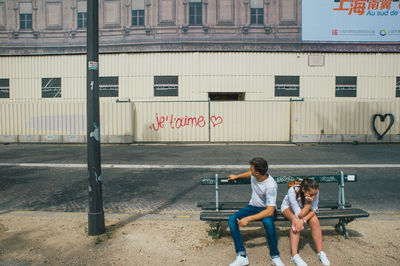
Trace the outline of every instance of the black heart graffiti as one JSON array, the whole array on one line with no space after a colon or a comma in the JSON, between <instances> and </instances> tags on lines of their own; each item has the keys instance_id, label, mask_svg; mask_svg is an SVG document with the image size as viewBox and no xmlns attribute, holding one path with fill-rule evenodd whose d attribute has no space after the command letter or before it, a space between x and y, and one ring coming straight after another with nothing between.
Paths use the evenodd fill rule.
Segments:
<instances>
[{"instance_id":1,"label":"black heart graffiti","mask_svg":"<svg viewBox=\"0 0 400 266\"><path fill-rule=\"evenodd\" d=\"M373 129L379 140L383 139L383 138L388 131L390 130L394 123L394 116L391 114L387 114L383 115L379 114L375 114L373 117L373 122L372 120L373 128ZM385 131L381 134L377 131L375 123L378 117L379 117L381 122L384 122L388 116L390 118L390 122L388 126Z\"/></svg>"}]
</instances>

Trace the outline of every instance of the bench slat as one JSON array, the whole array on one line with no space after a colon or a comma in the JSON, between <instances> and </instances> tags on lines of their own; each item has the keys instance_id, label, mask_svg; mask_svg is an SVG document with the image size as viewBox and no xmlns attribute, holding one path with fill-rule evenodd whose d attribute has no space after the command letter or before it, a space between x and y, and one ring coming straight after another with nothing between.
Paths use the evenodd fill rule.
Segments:
<instances>
[{"instance_id":1,"label":"bench slat","mask_svg":"<svg viewBox=\"0 0 400 266\"><path fill-rule=\"evenodd\" d=\"M357 218L368 217L369 213L361 209L354 208L345 209L321 210L317 213L318 219L336 219L353 218ZM200 216L200 220L209 221L227 221L229 218L235 211L209 211L205 212L201 212ZM284 221L286 220L282 214L278 213L276 220L279 221Z\"/></svg>"},{"instance_id":2,"label":"bench slat","mask_svg":"<svg viewBox=\"0 0 400 266\"><path fill-rule=\"evenodd\" d=\"M248 201L246 202L219 202L219 210L237 210L243 208L248 205ZM326 208L337 208L339 207L337 201L320 201L318 205L319 209ZM216 202L198 202L197 207L201 207L202 210L215 210L216 206ZM350 208L351 204L347 201L345 205L346 208ZM279 209L281 205L280 201L277 202L278 209Z\"/></svg>"},{"instance_id":3,"label":"bench slat","mask_svg":"<svg viewBox=\"0 0 400 266\"><path fill-rule=\"evenodd\" d=\"M314 179L320 183L339 183L341 176L339 175L322 175L318 176L307 176L309 178ZM218 178L218 184L221 185L247 184L250 184L250 178L238 179L232 181L228 181L228 177L224 177L222 178ZM274 176L275 181L279 184L285 184L291 181L301 181L305 176ZM201 185L215 185L215 177L210 177L208 178L201 178ZM357 182L357 175L346 174L344 177L344 182Z\"/></svg>"}]
</instances>

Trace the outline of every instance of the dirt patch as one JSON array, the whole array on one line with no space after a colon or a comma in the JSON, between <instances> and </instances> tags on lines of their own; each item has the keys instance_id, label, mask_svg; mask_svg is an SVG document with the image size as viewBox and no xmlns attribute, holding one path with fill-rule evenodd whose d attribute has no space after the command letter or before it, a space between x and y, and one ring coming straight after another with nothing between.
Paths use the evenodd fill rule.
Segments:
<instances>
[{"instance_id":1,"label":"dirt patch","mask_svg":"<svg viewBox=\"0 0 400 266\"><path fill-rule=\"evenodd\" d=\"M37 216L33 215L19 216L9 214L0 216L0 265L10 263L14 265L41 265L45 264L58 265L229 265L233 260L235 256L233 243L228 230L222 230L221 238L215 240L208 234L209 224L198 220L166 219L149 219L145 216L138 220L121 217L106 218L107 233L100 236L87 236L87 217L83 216L71 217L67 215L48 216ZM350 236L348 240L336 233L332 225L323 225L324 249L333 265L400 265L400 218L394 215L386 215L382 218L378 216L371 218L356 220L348 225ZM269 259L269 251L264 234L264 229L259 226L252 226L244 229L242 233L246 248L252 265L264 265ZM312 241L310 230L305 230L300 245L300 254L309 265L321 265L317 258ZM282 224L277 227L281 257L284 263L288 265L293 265L290 259L288 229L288 225Z\"/></svg>"}]
</instances>

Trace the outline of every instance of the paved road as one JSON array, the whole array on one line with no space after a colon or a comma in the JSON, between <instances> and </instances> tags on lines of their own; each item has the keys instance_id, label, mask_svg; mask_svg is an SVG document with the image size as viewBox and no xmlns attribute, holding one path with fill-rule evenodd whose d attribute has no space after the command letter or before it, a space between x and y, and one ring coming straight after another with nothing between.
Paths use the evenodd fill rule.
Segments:
<instances>
[{"instance_id":1,"label":"paved road","mask_svg":"<svg viewBox=\"0 0 400 266\"><path fill-rule=\"evenodd\" d=\"M267 159L270 164L338 164L342 163L385 164L400 164L400 144L362 145L341 144L337 145L219 145L102 145L101 154L103 163L134 164L199 164L210 165L214 164L241 165L246 164L249 159L255 156L261 156ZM0 162L63 163L86 163L86 145L76 145L16 144L0 145Z\"/></svg>"},{"instance_id":2,"label":"paved road","mask_svg":"<svg viewBox=\"0 0 400 266\"><path fill-rule=\"evenodd\" d=\"M335 173L340 169L324 168L274 168L275 165L289 165L352 164L366 165L380 164L379 167L369 168L359 167L342 169L347 173L353 173L359 175L359 182L354 184L346 183L346 200L350 200L355 207L359 207L372 211L400 212L400 167L386 167L386 165L400 164L400 145L390 145L273 145L102 145L102 164L163 165L178 165L175 169L138 169L102 168L104 208L106 212L132 212L140 210L148 212L171 211L197 211L196 204L198 200L209 200L214 197L213 186L200 186L200 177L213 176L217 171L221 176L242 171L242 169L180 169L179 165L246 165L248 160L255 156L262 156L270 162L272 175L310 175ZM10 210L87 211L87 172L85 167L78 168L58 167L31 167L11 166L15 163L86 164L86 145L49 145L13 144L0 146L0 174L0 210ZM246 186L229 186L220 188L221 200L244 201L249 199L250 188ZM321 199L337 199L337 186L333 184L322 184L321 189ZM280 185L278 198L283 198L285 191L285 185Z\"/></svg>"}]
</instances>

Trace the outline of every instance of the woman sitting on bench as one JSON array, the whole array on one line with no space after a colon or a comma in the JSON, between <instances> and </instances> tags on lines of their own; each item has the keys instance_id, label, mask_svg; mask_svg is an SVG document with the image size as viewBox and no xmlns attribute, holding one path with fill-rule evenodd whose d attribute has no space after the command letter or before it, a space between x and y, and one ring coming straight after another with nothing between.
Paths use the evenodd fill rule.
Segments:
<instances>
[{"instance_id":1,"label":"woman sitting on bench","mask_svg":"<svg viewBox=\"0 0 400 266\"><path fill-rule=\"evenodd\" d=\"M322 233L319 221L316 213L318 209L319 195L319 187L318 182L313 179L308 178L304 178L300 184L296 184L290 187L287 194L282 201L281 210L282 214L290 221L292 225L290 231L290 244L292 260L297 266L305 266L307 265L298 253L298 248L300 237L300 231L304 229L304 225L308 223L311 228L312 236L318 253L318 257L323 265L331 265L324 251L322 251Z\"/></svg>"}]
</instances>

